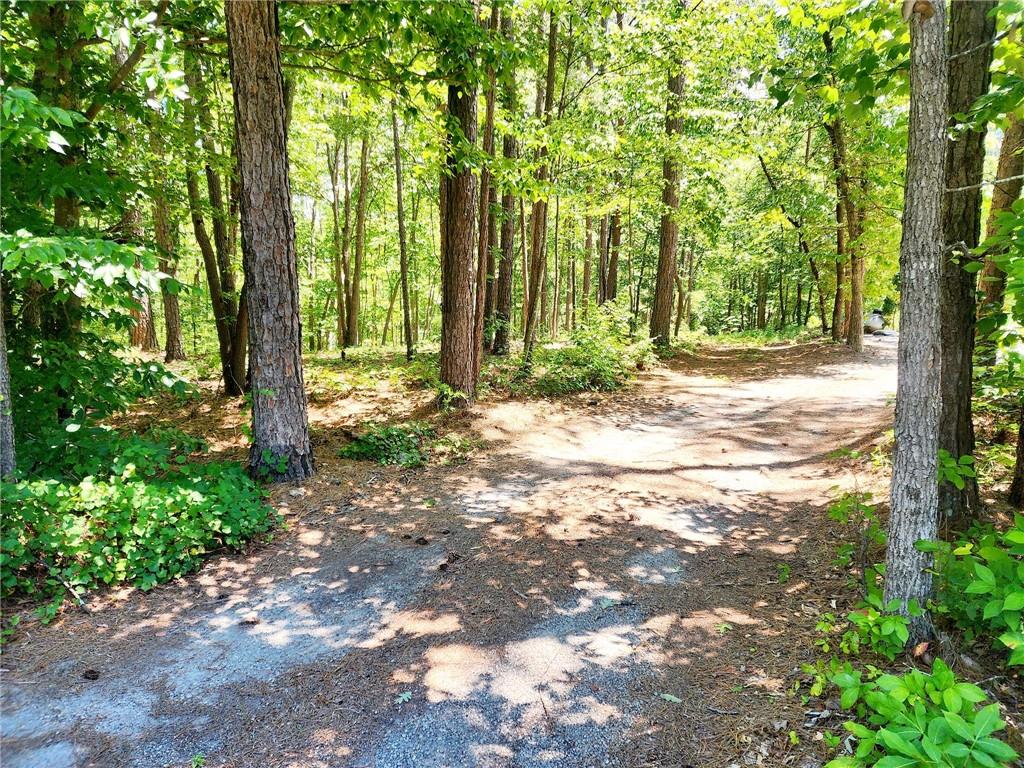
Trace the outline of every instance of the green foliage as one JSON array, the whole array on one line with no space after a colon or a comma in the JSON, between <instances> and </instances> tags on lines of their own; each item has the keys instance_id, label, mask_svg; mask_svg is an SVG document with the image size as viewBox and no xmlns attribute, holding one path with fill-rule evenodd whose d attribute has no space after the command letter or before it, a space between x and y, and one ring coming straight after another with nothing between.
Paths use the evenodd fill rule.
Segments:
<instances>
[{"instance_id":1,"label":"green foliage","mask_svg":"<svg viewBox=\"0 0 1024 768\"><path fill-rule=\"evenodd\" d=\"M434 430L428 425L420 423L414 423L407 425L379 426L372 427L340 450L339 455L344 458L359 460L375 461L383 465L397 465L408 468L422 466L428 460L430 439L434 436Z\"/></svg>"},{"instance_id":2,"label":"green foliage","mask_svg":"<svg viewBox=\"0 0 1024 768\"><path fill-rule=\"evenodd\" d=\"M200 442L179 433L155 432L144 436L122 434L91 426L66 437L66 456L61 458L49 448L29 449L29 464L45 467L45 475L3 484L0 497L5 512L0 557L0 593L5 598L20 596L53 601L43 615L55 611L71 589L76 596L104 585L127 583L146 589L195 569L203 554L222 547L237 548L254 535L268 531L279 519L263 501L262 492L237 464L199 463L191 457L203 448Z\"/></svg>"},{"instance_id":3,"label":"green foliage","mask_svg":"<svg viewBox=\"0 0 1024 768\"><path fill-rule=\"evenodd\" d=\"M1024 609L1024 515L1015 515L1013 524L1008 530L1000 532L989 526L974 528L954 542L918 542L918 549L936 553L937 593L934 609L937 613L948 615L964 632L969 641L983 635L995 637L998 643L1010 651L1008 665L1024 665L1024 634L1021 630L1021 614Z\"/></svg>"},{"instance_id":4,"label":"green foliage","mask_svg":"<svg viewBox=\"0 0 1024 768\"><path fill-rule=\"evenodd\" d=\"M943 449L938 451L938 465L939 481L948 483L962 491L965 487L965 478L972 478L976 477L974 466L974 457L968 455L956 459Z\"/></svg>"},{"instance_id":5,"label":"green foliage","mask_svg":"<svg viewBox=\"0 0 1024 768\"><path fill-rule=\"evenodd\" d=\"M122 357L116 342L90 333L77 334L74 344L62 339L47 339L29 336L20 344L12 348L9 355L14 420L18 439L28 450L19 447L19 453L34 457L33 461L19 464L29 473L36 471L36 465L47 466L62 460L68 433L76 432L86 424L124 410L140 398L169 391L180 398L192 391L187 383L162 365L151 362L133 362Z\"/></svg>"},{"instance_id":6,"label":"green foliage","mask_svg":"<svg viewBox=\"0 0 1024 768\"><path fill-rule=\"evenodd\" d=\"M538 351L536 362L538 370L534 386L539 393L546 395L562 395L577 392L614 390L624 385L634 373L649 363L653 357L650 341L635 341L629 337L628 315L614 305L606 305L593 312L590 321L581 325L573 335L568 345Z\"/></svg>"},{"instance_id":7,"label":"green foliage","mask_svg":"<svg viewBox=\"0 0 1024 768\"><path fill-rule=\"evenodd\" d=\"M839 621L833 613L825 613L817 623L816 628L820 635L815 644L824 652L830 652L835 643L842 654L856 657L865 648L892 661L902 652L909 638L908 618L898 613L899 602L895 601L885 604L881 589L881 576L884 572L884 566L876 565L870 572L871 578L867 581L868 593L845 618L845 622ZM913 615L920 615L920 608L913 600L908 610Z\"/></svg>"},{"instance_id":8,"label":"green foliage","mask_svg":"<svg viewBox=\"0 0 1024 768\"><path fill-rule=\"evenodd\" d=\"M826 768L926 768L992 768L1009 765L1018 757L1013 749L994 735L1005 728L997 703L984 706L987 697L984 691L972 684L958 681L953 673L941 659L935 659L931 674L915 669L904 675L884 674L873 680L863 679L862 672L847 664L829 678L841 690L841 707L853 711L855 718L844 725L857 739L857 748L853 756L842 756L827 764Z\"/></svg>"}]
</instances>

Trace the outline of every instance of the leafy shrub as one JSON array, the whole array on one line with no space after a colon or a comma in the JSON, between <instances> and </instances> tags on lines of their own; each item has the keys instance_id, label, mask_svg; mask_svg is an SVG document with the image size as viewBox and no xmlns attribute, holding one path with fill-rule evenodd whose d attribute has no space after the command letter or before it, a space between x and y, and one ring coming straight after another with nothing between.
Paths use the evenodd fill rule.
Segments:
<instances>
[{"instance_id":1,"label":"leafy shrub","mask_svg":"<svg viewBox=\"0 0 1024 768\"><path fill-rule=\"evenodd\" d=\"M77 595L106 584L131 583L145 590L195 569L202 555L220 547L240 547L247 539L272 527L279 518L264 502L262 492L237 464L190 462L187 453L202 446L182 435L126 436L96 428L87 428L80 442L69 441L66 460L53 462L44 476L3 484L0 494L4 515L0 555L0 597L25 596L52 601L47 611L52 614L71 590Z\"/></svg>"},{"instance_id":2,"label":"leafy shrub","mask_svg":"<svg viewBox=\"0 0 1024 768\"><path fill-rule=\"evenodd\" d=\"M938 573L937 596L934 611L948 615L964 632L969 642L982 633L997 637L997 642L1011 651L1008 665L1024 665L1024 634L1021 630L1021 613L1024 608L1024 515L1015 515L1013 525L1003 533L989 527L975 527L955 543L941 542L918 542L919 550L936 552L936 568Z\"/></svg>"},{"instance_id":3,"label":"leafy shrub","mask_svg":"<svg viewBox=\"0 0 1024 768\"><path fill-rule=\"evenodd\" d=\"M429 425L414 423L403 426L374 426L340 450L339 455L344 458L375 461L383 465L398 465L404 467L418 467L425 463L429 455L429 442L435 433Z\"/></svg>"},{"instance_id":4,"label":"leafy shrub","mask_svg":"<svg viewBox=\"0 0 1024 768\"><path fill-rule=\"evenodd\" d=\"M829 762L825 768L914 768L918 767L987 768L1010 765L1018 756L1011 747L992 735L1005 728L996 703L978 708L987 698L985 692L973 684L957 681L954 674L941 659L935 659L931 674L915 669L904 675L883 674L874 680L862 680L862 672L847 664L829 678L841 691L841 707L854 711L856 718L844 725L859 741L854 756L843 756Z\"/></svg>"},{"instance_id":5,"label":"leafy shrub","mask_svg":"<svg viewBox=\"0 0 1024 768\"><path fill-rule=\"evenodd\" d=\"M652 350L649 340L637 341L631 339L629 332L629 315L616 305L608 304L594 310L588 320L573 333L570 345L561 348L540 350L536 360L541 370L535 381L536 391L546 395L560 395L585 391L605 391L617 389L626 383L636 370L641 369L652 360Z\"/></svg>"}]
</instances>

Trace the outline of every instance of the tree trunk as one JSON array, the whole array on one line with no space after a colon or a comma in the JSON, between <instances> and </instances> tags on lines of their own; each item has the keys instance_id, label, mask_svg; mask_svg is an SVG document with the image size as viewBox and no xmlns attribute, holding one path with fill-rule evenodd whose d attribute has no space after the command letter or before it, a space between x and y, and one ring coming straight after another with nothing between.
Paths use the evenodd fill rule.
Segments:
<instances>
[{"instance_id":1,"label":"tree trunk","mask_svg":"<svg viewBox=\"0 0 1024 768\"><path fill-rule=\"evenodd\" d=\"M340 155L342 148L340 144L326 146L328 168L331 186L332 234L332 266L337 314L336 319L336 334L338 347L343 350L345 346L345 332L347 321L347 316L345 308L347 292L345 278L342 237L339 210L339 172L342 168ZM345 196L348 203L347 178L347 168L345 168L346 176L345 181L346 187Z\"/></svg>"},{"instance_id":2,"label":"tree trunk","mask_svg":"<svg viewBox=\"0 0 1024 768\"><path fill-rule=\"evenodd\" d=\"M1008 125L1003 136L995 179L1009 179L995 184L993 188L990 210L986 228L986 237L992 237L998 230L997 221L1000 215L1006 213L1020 196L1022 188L1024 171L1024 119L1011 113L1008 117ZM1006 283L1006 275L995 263L989 253L980 274L980 289L983 295L981 314L1000 312L1003 308Z\"/></svg>"},{"instance_id":3,"label":"tree trunk","mask_svg":"<svg viewBox=\"0 0 1024 768\"><path fill-rule=\"evenodd\" d=\"M525 318L523 367L530 366L536 331L537 307L544 269L546 237L547 204L546 191L534 202L531 220L531 259L529 279L529 299ZM543 116L545 127L550 126L553 106L554 85L557 57L558 21L553 12L548 11L549 23L547 62L543 109ZM546 186L548 175L548 148L546 142L540 148L538 155L539 168L536 173L536 179L540 187Z\"/></svg>"},{"instance_id":4,"label":"tree trunk","mask_svg":"<svg viewBox=\"0 0 1024 768\"><path fill-rule=\"evenodd\" d=\"M495 293L495 313L493 353L497 355L508 355L511 329L513 288L515 261L514 251L516 215L516 198L510 185L502 190L501 206L500 257ZM517 98L514 59L509 59L509 68L504 74L502 92L502 106L510 114L515 114L517 109ZM510 166L514 166L518 157L518 148L514 132L510 130L503 136L503 157ZM503 41L511 41L513 35L511 13L501 14L500 22Z\"/></svg>"},{"instance_id":5,"label":"tree trunk","mask_svg":"<svg viewBox=\"0 0 1024 768\"><path fill-rule=\"evenodd\" d=\"M5 478L10 476L14 473L16 465L16 455L13 422L13 405L11 397L11 386L4 321L4 312L2 291L0 293L0 478Z\"/></svg>"},{"instance_id":6,"label":"tree trunk","mask_svg":"<svg viewBox=\"0 0 1024 768\"><path fill-rule=\"evenodd\" d=\"M173 279L176 273L177 261L175 250L175 238L172 233L165 194L165 180L162 171L158 171L154 181L154 192L152 198L152 212L154 224L154 237L159 256L159 269ZM177 293L169 290L166 281L161 282L161 291L166 335L165 346L165 362L169 362L186 359L183 347L180 319L180 311Z\"/></svg>"},{"instance_id":7,"label":"tree trunk","mask_svg":"<svg viewBox=\"0 0 1024 768\"><path fill-rule=\"evenodd\" d=\"M582 283L582 315L584 320L587 319L591 302L591 289L592 275L593 253L594 246L593 239L593 221L591 216L585 216L585 228L584 261Z\"/></svg>"},{"instance_id":8,"label":"tree trunk","mask_svg":"<svg viewBox=\"0 0 1024 768\"><path fill-rule=\"evenodd\" d=\"M474 380L478 377L483 361L486 305L489 276L488 264L492 241L493 229L490 225L492 193L491 182L491 166L494 156L495 86L496 80L493 66L489 66L487 73L488 83L485 100L485 117L482 147L485 158L479 177L479 201L477 260L475 283L474 344ZM493 4L490 11L489 29L490 37L494 37L497 31L499 13L498 4Z\"/></svg>"},{"instance_id":9,"label":"tree trunk","mask_svg":"<svg viewBox=\"0 0 1024 768\"><path fill-rule=\"evenodd\" d=\"M397 113L393 102L391 115L394 150L394 164L396 183L396 211L398 223L400 266L400 277L403 313L403 330L407 360L412 360L414 354L409 285L409 272L403 197L402 168Z\"/></svg>"},{"instance_id":10,"label":"tree trunk","mask_svg":"<svg viewBox=\"0 0 1024 768\"><path fill-rule=\"evenodd\" d=\"M617 210L611 215L609 237L609 252L605 294L606 300L611 301L617 298L618 268L621 243L621 213Z\"/></svg>"},{"instance_id":11,"label":"tree trunk","mask_svg":"<svg viewBox=\"0 0 1024 768\"><path fill-rule=\"evenodd\" d=\"M836 223L836 244L837 252L835 289L832 316L831 337L834 342L842 341L845 322L845 305L844 284L847 266L845 258L846 252L846 231L844 209L842 202L837 200L835 209Z\"/></svg>"},{"instance_id":12,"label":"tree trunk","mask_svg":"<svg viewBox=\"0 0 1024 768\"><path fill-rule=\"evenodd\" d=\"M857 204L853 197L845 135L845 126L841 118L837 118L825 127L831 143L833 169L836 175L837 199L837 219L842 218L846 228L843 252L849 251L850 260L846 272L850 288L845 298L846 311L844 315L845 336L848 345L856 351L861 351L863 346L863 276L864 266L862 246L859 242L861 217ZM838 339L834 327L833 338Z\"/></svg>"},{"instance_id":13,"label":"tree trunk","mask_svg":"<svg viewBox=\"0 0 1024 768\"><path fill-rule=\"evenodd\" d=\"M941 371L942 414L940 420L939 447L954 458L973 454L975 441L971 407L975 320L976 316L975 274L965 268L974 258L971 252L979 244L981 228L981 183L985 154L985 128L980 131L968 131L947 142L946 189L970 186L975 188L944 194L942 215L944 242L950 251L942 260L940 307L942 352ZM949 7L949 47L953 55L948 64L948 106L950 114L966 113L989 88L992 40L995 34L994 0L953 0ZM976 479L967 477L962 491L947 483L941 483L939 489L939 510L948 519L957 519L978 511L980 502ZM971 51L968 55L955 56L963 51Z\"/></svg>"},{"instance_id":14,"label":"tree trunk","mask_svg":"<svg viewBox=\"0 0 1024 768\"><path fill-rule=\"evenodd\" d=\"M360 290L362 267L365 255L367 198L368 194L369 160L370 141L368 133L362 136L358 192L359 196L356 205L356 228L353 260L350 273L347 278L348 292L346 299L347 320L346 331L346 346L358 346L360 342L359 326Z\"/></svg>"},{"instance_id":15,"label":"tree trunk","mask_svg":"<svg viewBox=\"0 0 1024 768\"><path fill-rule=\"evenodd\" d=\"M658 262L650 322L650 336L656 345L667 346L670 342L670 331L673 285L675 281L678 226L675 217L678 208L679 168L673 157L674 150L673 138L682 132L683 122L681 107L684 85L683 73L676 72L669 75L665 123L666 155L663 160L662 207L660 225Z\"/></svg>"},{"instance_id":16,"label":"tree trunk","mask_svg":"<svg viewBox=\"0 0 1024 768\"><path fill-rule=\"evenodd\" d=\"M1022 402L1018 417L1019 423L1015 463L1008 500L1011 505L1018 509L1024 509L1024 402Z\"/></svg>"},{"instance_id":17,"label":"tree trunk","mask_svg":"<svg viewBox=\"0 0 1024 768\"><path fill-rule=\"evenodd\" d=\"M906 189L900 258L901 314L891 500L884 589L885 601L898 600L902 614L908 614L908 603L913 600L923 609L932 592L932 554L919 551L914 544L920 540L935 540L938 535L938 503L937 460L940 405L939 394L940 354L939 283L943 248L941 214L944 185L945 143L947 122L945 1L932 0L930 16L915 12L910 20L911 34L909 143L907 152ZM929 639L934 631L926 614L910 618L911 643Z\"/></svg>"},{"instance_id":18,"label":"tree trunk","mask_svg":"<svg viewBox=\"0 0 1024 768\"><path fill-rule=\"evenodd\" d=\"M243 254L246 276L245 297L252 323L250 335L253 422L249 465L253 476L271 479L301 479L313 475L313 460L308 431L306 396L303 379L299 287L286 140L284 93L280 66L279 27L274 0L255 0L244 2L225 2L235 120L238 133L238 161Z\"/></svg>"},{"instance_id":19,"label":"tree trunk","mask_svg":"<svg viewBox=\"0 0 1024 768\"><path fill-rule=\"evenodd\" d=\"M471 403L476 397L474 277L475 256L474 219L477 213L477 184L468 154L475 145L477 133L476 89L465 71L456 73L448 84L447 123L440 184L441 307L442 317L440 360L440 377L443 384L450 389L451 405Z\"/></svg>"}]
</instances>

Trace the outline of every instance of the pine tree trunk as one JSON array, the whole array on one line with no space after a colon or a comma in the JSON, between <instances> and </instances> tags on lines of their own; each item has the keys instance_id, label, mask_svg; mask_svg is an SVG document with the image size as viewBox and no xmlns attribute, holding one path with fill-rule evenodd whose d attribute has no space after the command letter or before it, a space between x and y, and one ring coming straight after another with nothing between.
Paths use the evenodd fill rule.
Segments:
<instances>
[{"instance_id":1,"label":"pine tree trunk","mask_svg":"<svg viewBox=\"0 0 1024 768\"><path fill-rule=\"evenodd\" d=\"M684 85L683 73L676 72L669 75L665 123L665 130L667 150L663 163L662 206L663 210L660 223L658 262L650 321L650 336L656 345L667 346L670 342L670 332L673 286L676 275L676 254L678 234L678 224L674 218L678 208L679 168L672 155L675 150L672 139L682 132L683 122L681 107Z\"/></svg>"},{"instance_id":2,"label":"pine tree trunk","mask_svg":"<svg viewBox=\"0 0 1024 768\"><path fill-rule=\"evenodd\" d=\"M368 133L362 136L361 148L358 195L356 206L356 227L353 260L350 272L347 277L348 293L346 300L347 321L346 330L346 346L358 346L360 342L359 324L361 275L365 254L366 230L366 218L369 171L369 153L370 145Z\"/></svg>"},{"instance_id":3,"label":"pine tree trunk","mask_svg":"<svg viewBox=\"0 0 1024 768\"><path fill-rule=\"evenodd\" d=\"M468 404L476 398L476 384L474 329L475 318L474 291L475 251L474 222L477 212L477 184L467 153L476 143L477 129L476 88L460 73L448 85L447 127L440 184L441 307L442 317L440 360L440 379L454 394L453 405Z\"/></svg>"},{"instance_id":4,"label":"pine tree trunk","mask_svg":"<svg viewBox=\"0 0 1024 768\"><path fill-rule=\"evenodd\" d=\"M1015 463L1008 500L1011 505L1018 509L1024 509L1024 402L1022 402L1018 416L1019 423Z\"/></svg>"},{"instance_id":5,"label":"pine tree trunk","mask_svg":"<svg viewBox=\"0 0 1024 768\"><path fill-rule=\"evenodd\" d=\"M976 305L975 273L964 268L974 260L971 250L979 244L981 228L981 183L985 154L985 128L980 131L968 131L947 142L946 189L974 186L969 190L945 193L942 213L944 242L950 251L942 261L940 308L942 349L941 388L940 448L956 458L974 453L974 433L971 404ZM995 34L994 0L953 0L949 7L949 45L952 56L948 66L948 104L950 114L966 113L989 88L992 40ZM964 478L965 487L962 491L947 483L941 483L939 490L939 512L951 521L977 512L981 503L975 478ZM955 56L963 51L972 51L968 55Z\"/></svg>"},{"instance_id":6,"label":"pine tree trunk","mask_svg":"<svg viewBox=\"0 0 1024 768\"><path fill-rule=\"evenodd\" d=\"M1008 118L1009 124L1004 132L995 179L1013 179L997 183L993 187L991 205L986 227L986 237L992 237L998 230L998 218L1009 210L1013 204L1020 196L1024 181L1021 177L1024 173L1024 119L1011 114ZM983 297L979 315L999 312L1003 309L1006 283L1006 275L992 259L992 254L988 254L979 277L980 287Z\"/></svg>"},{"instance_id":7,"label":"pine tree trunk","mask_svg":"<svg viewBox=\"0 0 1024 768\"><path fill-rule=\"evenodd\" d=\"M523 364L526 368L530 365L536 333L538 306L544 273L546 248L547 199L542 196L534 203L531 219L531 259L529 279L529 298L525 315ZM546 76L544 82L543 117L545 126L550 126L553 106L555 72L557 61L558 22L553 12L548 11L549 26ZM547 160L549 152L546 143L541 146L538 155L539 166L535 177L540 187L546 186L549 169Z\"/></svg>"},{"instance_id":8,"label":"pine tree trunk","mask_svg":"<svg viewBox=\"0 0 1024 768\"><path fill-rule=\"evenodd\" d=\"M16 454L13 421L13 405L11 395L11 386L4 321L4 312L2 291L0 294L0 478L8 477L14 473L16 465Z\"/></svg>"},{"instance_id":9,"label":"pine tree trunk","mask_svg":"<svg viewBox=\"0 0 1024 768\"><path fill-rule=\"evenodd\" d=\"M907 153L906 190L900 258L901 306L894 449L884 594L886 603L897 599L904 614L911 600L923 608L932 593L932 554L919 551L914 544L920 540L935 540L938 535L938 503L937 460L940 405L939 395L940 353L939 283L943 248L941 214L945 177L945 141L947 121L945 1L934 0L929 4L935 13L928 18L916 11L910 20L911 33L909 145ZM911 619L911 643L929 639L934 631L926 614Z\"/></svg>"},{"instance_id":10,"label":"pine tree trunk","mask_svg":"<svg viewBox=\"0 0 1024 768\"><path fill-rule=\"evenodd\" d=\"M393 102L391 115L394 150L394 164L396 183L396 213L398 222L400 266L400 275L403 315L403 335L405 343L407 360L412 360L414 353L409 284L409 274L403 194L402 170L398 123L396 109Z\"/></svg>"},{"instance_id":11,"label":"pine tree trunk","mask_svg":"<svg viewBox=\"0 0 1024 768\"><path fill-rule=\"evenodd\" d=\"M495 355L508 355L511 331L515 252L516 198L510 185L502 189L501 202L500 255L495 292L495 324L492 351ZM503 107L509 114L515 114L517 109L517 98L514 59L510 59L509 68L504 74L501 98ZM518 148L514 132L510 130L503 137L503 157L510 166L514 166L518 157ZM511 41L513 34L511 13L502 13L500 20L501 34L504 41Z\"/></svg>"},{"instance_id":12,"label":"pine tree trunk","mask_svg":"<svg viewBox=\"0 0 1024 768\"><path fill-rule=\"evenodd\" d=\"M494 157L495 88L496 80L494 67L488 67L488 83L485 100L485 115L482 148L486 159L480 172L478 198L479 202L477 260L475 281L474 348L474 379L478 378L483 361L487 294L490 273L488 267L492 243L493 229L491 225L492 210L491 205L493 192L490 166ZM494 37L497 31L499 8L495 3L491 8L489 24L490 37Z\"/></svg>"},{"instance_id":13,"label":"pine tree trunk","mask_svg":"<svg viewBox=\"0 0 1024 768\"><path fill-rule=\"evenodd\" d=\"M281 76L277 11L274 1L225 2L235 120L238 133L238 159L243 256L246 276L245 297L251 321L250 339L253 424L249 465L254 476L272 479L301 479L313 475L313 460L308 431L306 395L303 378L299 289L294 221L292 216L285 122L284 88Z\"/></svg>"}]
</instances>

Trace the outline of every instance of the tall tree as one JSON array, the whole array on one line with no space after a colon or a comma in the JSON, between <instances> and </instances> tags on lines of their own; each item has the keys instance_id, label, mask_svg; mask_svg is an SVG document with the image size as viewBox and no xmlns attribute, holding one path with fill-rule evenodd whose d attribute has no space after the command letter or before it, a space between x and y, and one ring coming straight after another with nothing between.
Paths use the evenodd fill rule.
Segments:
<instances>
[{"instance_id":1,"label":"tall tree","mask_svg":"<svg viewBox=\"0 0 1024 768\"><path fill-rule=\"evenodd\" d=\"M477 186L471 158L477 135L476 85L470 65L462 54L449 66L443 156L440 184L441 298L442 328L440 355L440 380L453 393L452 404L467 404L476 398L476 379L474 333L475 308L474 303L475 251L474 222L477 212ZM471 6L459 2L455 12L471 16Z\"/></svg>"},{"instance_id":2,"label":"tall tree","mask_svg":"<svg viewBox=\"0 0 1024 768\"><path fill-rule=\"evenodd\" d=\"M150 125L150 146L152 154L152 215L154 227L154 239L158 252L160 271L173 280L176 275L177 265L175 227L172 227L167 196L167 181L164 167L167 160L163 142L158 125ZM169 287L166 280L161 283L161 287L165 332L165 362L177 361L186 359L182 337L179 302L177 292Z\"/></svg>"},{"instance_id":3,"label":"tall tree","mask_svg":"<svg viewBox=\"0 0 1024 768\"><path fill-rule=\"evenodd\" d=\"M681 107L685 79L680 71L669 73L665 121L666 150L663 165L662 211L660 225L658 265L650 321L650 335L656 345L667 346L670 340L673 286L675 282L678 229L676 218L679 201L679 170L675 155L676 149L673 145L673 139L683 131L683 117Z\"/></svg>"},{"instance_id":4,"label":"tall tree","mask_svg":"<svg viewBox=\"0 0 1024 768\"><path fill-rule=\"evenodd\" d=\"M524 323L524 366L530 366L536 331L537 315L545 264L545 257L547 209L546 190L534 202L531 217L531 260L529 272L529 293ZM547 64L543 95L543 120L546 128L551 125L558 46L558 21L553 11L548 11L548 37ZM538 151L538 167L535 177L540 186L545 186L549 175L548 146L545 140Z\"/></svg>"},{"instance_id":5,"label":"tall tree","mask_svg":"<svg viewBox=\"0 0 1024 768\"><path fill-rule=\"evenodd\" d=\"M515 262L515 252L516 199L512 185L506 182L502 188L501 201L500 254L495 291L495 325L492 352L497 355L508 355L511 328L513 285ZM503 109L510 115L516 115L518 107L514 60L510 60L507 66L501 73L501 99ZM513 130L507 130L502 139L503 159L512 166L518 159L518 143ZM502 13L500 20L500 25L503 41L511 42L513 34L511 13Z\"/></svg>"},{"instance_id":6,"label":"tall tree","mask_svg":"<svg viewBox=\"0 0 1024 768\"><path fill-rule=\"evenodd\" d=\"M366 219L369 189L369 162L370 142L369 133L364 131L361 144L358 190L358 198L356 204L356 228L353 258L351 268L346 278L348 289L346 304L347 315L346 338L346 346L358 346L360 342L359 324L361 275L365 258L366 236Z\"/></svg>"},{"instance_id":7,"label":"tall tree","mask_svg":"<svg viewBox=\"0 0 1024 768\"><path fill-rule=\"evenodd\" d=\"M398 126L397 112L393 102L391 115L394 151L394 166L396 182L396 210L398 229L400 264L400 277L403 313L403 329L407 360L412 360L414 354L409 287L409 271L403 197L401 151Z\"/></svg>"},{"instance_id":8,"label":"tall tree","mask_svg":"<svg viewBox=\"0 0 1024 768\"><path fill-rule=\"evenodd\" d=\"M945 176L947 112L946 11L944 0L916 3L911 11L910 110L902 241L900 253L901 310L893 467L890 497L891 504L884 589L885 601L898 600L902 612L907 614L912 600L923 609L932 591L932 555L915 548L916 541L936 539L938 532L937 458L940 404L939 391L940 342L939 286L943 241L941 214ZM931 637L933 629L927 615L917 615L910 622L911 639L916 642Z\"/></svg>"},{"instance_id":9,"label":"tall tree","mask_svg":"<svg viewBox=\"0 0 1024 768\"><path fill-rule=\"evenodd\" d=\"M4 322L3 291L0 289L0 478L8 477L14 473L16 465L16 457L11 390L10 372L8 364L7 345Z\"/></svg>"},{"instance_id":10,"label":"tall tree","mask_svg":"<svg viewBox=\"0 0 1024 768\"><path fill-rule=\"evenodd\" d=\"M1008 211L1021 194L1024 177L1024 119L1011 113L1008 117L1008 122L1001 145L996 176L997 181L993 187L989 216L986 227L986 235L990 237L998 231L997 223L1000 216ZM1006 284L1006 275L993 260L992 254L987 254L979 279L979 287L983 296L981 313L998 312L1003 308Z\"/></svg>"},{"instance_id":11,"label":"tall tree","mask_svg":"<svg viewBox=\"0 0 1024 768\"><path fill-rule=\"evenodd\" d=\"M479 184L478 251L475 285L474 352L475 376L479 375L483 359L487 289L489 280L489 263L494 228L492 176L490 166L493 162L494 154L495 96L496 77L494 67L488 65L484 130L482 145L485 161L480 173ZM497 31L498 25L499 9L497 4L492 4L487 32L493 37Z\"/></svg>"},{"instance_id":12,"label":"tall tree","mask_svg":"<svg viewBox=\"0 0 1024 768\"><path fill-rule=\"evenodd\" d=\"M249 464L252 474L273 479L302 479L313 474L313 457L308 434L307 407L303 378L299 289L286 138L284 85L281 73L277 9L274 0L225 1L229 49L229 58L237 133L243 256L247 281L246 296L251 322L250 337L253 423Z\"/></svg>"},{"instance_id":13,"label":"tall tree","mask_svg":"<svg viewBox=\"0 0 1024 768\"><path fill-rule=\"evenodd\" d=\"M948 140L945 174L947 191L943 201L943 225L944 241L949 252L942 262L940 312L942 338L940 448L956 458L974 453L974 433L971 404L976 304L975 272L966 268L974 259L972 252L978 245L981 231L981 183L985 154L985 132L983 128L959 132ZM953 0L949 8L948 109L954 115L968 112L978 98L988 92L995 31L995 0ZM976 478L966 477L962 491L949 483L941 483L939 491L940 512L947 518L955 519L977 510L980 502Z\"/></svg>"}]
</instances>

